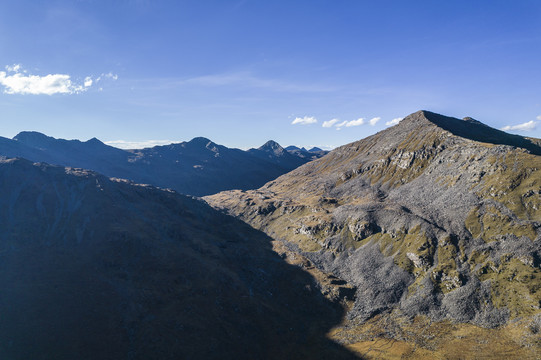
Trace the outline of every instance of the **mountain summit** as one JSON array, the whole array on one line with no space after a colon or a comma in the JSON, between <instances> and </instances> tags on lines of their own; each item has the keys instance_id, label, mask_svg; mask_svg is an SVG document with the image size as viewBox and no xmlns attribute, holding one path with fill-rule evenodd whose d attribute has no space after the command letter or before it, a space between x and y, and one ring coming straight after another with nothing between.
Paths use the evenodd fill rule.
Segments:
<instances>
[{"instance_id":1,"label":"mountain summit","mask_svg":"<svg viewBox=\"0 0 541 360\"><path fill-rule=\"evenodd\" d=\"M447 327L445 320L479 326L476 334L503 334L489 329L521 326L507 348L497 348L498 336L487 338L487 349L495 357L504 356L507 351L523 351L533 344L536 329L541 325L541 272L539 268L541 256L541 158L537 140L508 134L469 118L462 120L424 111L419 111L406 117L399 124L364 139L339 147L323 157L302 166L256 190L225 192L204 198L212 205L236 216L284 244L283 257L296 258L303 257L317 269L357 289L355 299L348 307L347 322L334 333L335 339L358 348L373 346L361 339L373 337L372 329L384 327L394 334L401 331L415 333L407 340L412 349L419 345L445 352L431 355L455 356L426 337L409 322L414 319L420 324L427 320L452 334L454 330ZM477 352L473 346L460 356L475 357Z\"/></svg>"},{"instance_id":2,"label":"mountain summit","mask_svg":"<svg viewBox=\"0 0 541 360\"><path fill-rule=\"evenodd\" d=\"M86 146L86 145L102 147L111 148L96 138L92 138L85 142L77 140L69 140L57 139L53 137L48 136L42 133L33 131L24 131L17 134L13 139L18 142L27 146L40 149L57 148L63 146L67 146L74 147L78 145Z\"/></svg>"},{"instance_id":3,"label":"mountain summit","mask_svg":"<svg viewBox=\"0 0 541 360\"><path fill-rule=\"evenodd\" d=\"M459 137L475 141L494 144L509 145L526 149L532 153L537 155L541 155L541 147L528 138L517 135L510 134L500 130L495 129L481 122L470 117L466 117L462 120L437 114L426 110L422 110L408 116L398 124L399 128L419 127L419 129L424 128L423 123L429 122Z\"/></svg>"},{"instance_id":4,"label":"mountain summit","mask_svg":"<svg viewBox=\"0 0 541 360\"><path fill-rule=\"evenodd\" d=\"M24 131L17 134L14 138L12 139L29 146L36 147L40 147L50 142L56 140L53 138L45 135L39 132L31 131Z\"/></svg>"}]
</instances>

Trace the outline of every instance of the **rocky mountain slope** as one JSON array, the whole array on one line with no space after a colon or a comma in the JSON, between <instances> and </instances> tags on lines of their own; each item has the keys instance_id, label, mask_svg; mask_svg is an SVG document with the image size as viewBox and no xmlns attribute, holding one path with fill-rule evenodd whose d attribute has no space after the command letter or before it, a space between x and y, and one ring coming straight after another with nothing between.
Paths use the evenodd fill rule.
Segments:
<instances>
[{"instance_id":1,"label":"rocky mountain slope","mask_svg":"<svg viewBox=\"0 0 541 360\"><path fill-rule=\"evenodd\" d=\"M291 358L350 359L351 354L325 337L330 328L341 320L343 310L321 295L313 278L297 267L289 265L272 250L271 239L241 222L214 210L201 201L148 186L135 185L123 180L113 180L86 170L58 167L16 159L3 159L0 164L0 359L274 359Z\"/></svg>"},{"instance_id":2,"label":"rocky mountain slope","mask_svg":"<svg viewBox=\"0 0 541 360\"><path fill-rule=\"evenodd\" d=\"M541 149L539 141L501 132L470 118L460 120L425 111L420 111L407 117L397 125L367 138L338 148L322 158L304 165L254 191L229 191L204 198L213 206L236 216L282 243L283 257L301 257L313 267L356 289L355 300L350 302L345 322L331 336L366 356L434 357L473 356L518 356L534 359L541 353L540 329L541 324ZM453 344L456 336L462 336L460 354ZM385 352L376 352L381 343L388 348Z\"/></svg>"},{"instance_id":3,"label":"rocky mountain slope","mask_svg":"<svg viewBox=\"0 0 541 360\"><path fill-rule=\"evenodd\" d=\"M163 146L127 151L108 146L95 138L85 141L56 139L37 132L21 132L12 139L0 138L0 155L11 157L22 157L30 160L65 166L79 167L96 171L108 176L129 179L139 183L146 183L175 190L181 193L199 196L206 195L229 189L253 189L311 160L323 156L321 152L307 154L286 151L277 143L270 141L261 147L247 151L229 148L216 144L205 138L195 138L190 141Z\"/></svg>"}]
</instances>

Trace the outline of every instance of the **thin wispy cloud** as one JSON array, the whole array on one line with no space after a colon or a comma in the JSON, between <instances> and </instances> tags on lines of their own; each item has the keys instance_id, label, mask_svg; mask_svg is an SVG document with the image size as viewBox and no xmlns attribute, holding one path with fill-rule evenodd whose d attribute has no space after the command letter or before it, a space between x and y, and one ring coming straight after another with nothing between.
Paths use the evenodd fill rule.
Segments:
<instances>
[{"instance_id":1,"label":"thin wispy cloud","mask_svg":"<svg viewBox=\"0 0 541 360\"><path fill-rule=\"evenodd\" d=\"M375 117L369 120L369 124L372 126L375 126L377 123L378 122L381 120L381 117Z\"/></svg>"},{"instance_id":2,"label":"thin wispy cloud","mask_svg":"<svg viewBox=\"0 0 541 360\"><path fill-rule=\"evenodd\" d=\"M266 89L271 91L290 92L298 93L307 92L329 92L337 90L334 87L317 84L313 84L299 83L277 79L270 79L257 76L249 72L238 72L234 73L230 73L207 75L182 80L174 83L178 85L183 85L187 84L191 85L210 86L234 86Z\"/></svg>"},{"instance_id":3,"label":"thin wispy cloud","mask_svg":"<svg viewBox=\"0 0 541 360\"><path fill-rule=\"evenodd\" d=\"M541 115L540 115L536 117L538 121L539 119L541 122Z\"/></svg>"},{"instance_id":4,"label":"thin wispy cloud","mask_svg":"<svg viewBox=\"0 0 541 360\"><path fill-rule=\"evenodd\" d=\"M502 131L529 131L533 130L537 127L538 123L537 121L532 120L527 122L515 125L508 125L501 128ZM538 119L540 118L539 116Z\"/></svg>"},{"instance_id":5,"label":"thin wispy cloud","mask_svg":"<svg viewBox=\"0 0 541 360\"><path fill-rule=\"evenodd\" d=\"M303 125L308 125L312 124L317 123L317 119L315 117L311 117L305 116L303 118L297 117L293 120L291 124L296 125L296 124Z\"/></svg>"},{"instance_id":6,"label":"thin wispy cloud","mask_svg":"<svg viewBox=\"0 0 541 360\"><path fill-rule=\"evenodd\" d=\"M148 140L138 141L116 140L111 141L107 141L103 143L107 144L107 145L122 149L140 149L152 147L156 146L167 145L174 143L178 143L181 141L163 140Z\"/></svg>"},{"instance_id":7,"label":"thin wispy cloud","mask_svg":"<svg viewBox=\"0 0 541 360\"><path fill-rule=\"evenodd\" d=\"M402 120L404 119L401 117L397 118L395 118L391 120L386 122L385 125L388 126L392 126L396 125Z\"/></svg>"},{"instance_id":8,"label":"thin wispy cloud","mask_svg":"<svg viewBox=\"0 0 541 360\"><path fill-rule=\"evenodd\" d=\"M96 78L96 82L98 82L105 79L118 80L118 75L111 72L107 73L104 73L99 76Z\"/></svg>"},{"instance_id":9,"label":"thin wispy cloud","mask_svg":"<svg viewBox=\"0 0 541 360\"><path fill-rule=\"evenodd\" d=\"M335 118L335 119L330 120L326 121L323 122L322 127L329 128L336 124L336 123L340 120Z\"/></svg>"},{"instance_id":10,"label":"thin wispy cloud","mask_svg":"<svg viewBox=\"0 0 541 360\"><path fill-rule=\"evenodd\" d=\"M91 76L85 77L84 81L80 83L72 80L71 76L67 74L32 75L22 68L22 64L14 64L5 67L6 71L0 71L0 85L4 87L4 93L12 95L16 94L25 95L43 95L66 94L78 94L87 91L94 83L106 78L115 80L119 77L111 73L101 75L94 81Z\"/></svg>"},{"instance_id":11,"label":"thin wispy cloud","mask_svg":"<svg viewBox=\"0 0 541 360\"><path fill-rule=\"evenodd\" d=\"M21 69L21 64L15 64L13 65L8 65L4 68L9 72L19 72Z\"/></svg>"}]
</instances>

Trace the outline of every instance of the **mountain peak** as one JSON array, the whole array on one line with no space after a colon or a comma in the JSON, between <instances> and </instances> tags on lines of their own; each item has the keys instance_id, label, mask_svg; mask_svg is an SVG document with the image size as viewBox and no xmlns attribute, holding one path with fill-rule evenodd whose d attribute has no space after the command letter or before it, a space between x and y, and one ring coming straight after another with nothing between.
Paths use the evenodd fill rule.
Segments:
<instances>
[{"instance_id":1,"label":"mountain peak","mask_svg":"<svg viewBox=\"0 0 541 360\"><path fill-rule=\"evenodd\" d=\"M259 146L259 150L262 150L283 151L284 149L281 145L276 142L272 140L270 140L260 147Z\"/></svg>"},{"instance_id":2,"label":"mountain peak","mask_svg":"<svg viewBox=\"0 0 541 360\"><path fill-rule=\"evenodd\" d=\"M55 140L53 137L50 137L42 133L34 131L23 131L16 135L13 139L18 142L31 147L39 148L43 148L48 146L51 142Z\"/></svg>"},{"instance_id":3,"label":"mountain peak","mask_svg":"<svg viewBox=\"0 0 541 360\"><path fill-rule=\"evenodd\" d=\"M534 154L541 155L541 147L534 142L528 139L518 135L509 134L505 132L491 127L481 122L470 117L465 117L463 120L446 116L425 110L421 110L409 115L397 125L400 128L424 127L428 125L434 125L459 137L480 142L511 146L524 148Z\"/></svg>"},{"instance_id":4,"label":"mountain peak","mask_svg":"<svg viewBox=\"0 0 541 360\"><path fill-rule=\"evenodd\" d=\"M95 137L92 138L86 141L87 144L96 145L104 145L104 143Z\"/></svg>"},{"instance_id":5,"label":"mountain peak","mask_svg":"<svg viewBox=\"0 0 541 360\"><path fill-rule=\"evenodd\" d=\"M209 144L214 144L210 139L203 137L196 137L194 138L188 142L186 143L192 145L205 147Z\"/></svg>"},{"instance_id":6,"label":"mountain peak","mask_svg":"<svg viewBox=\"0 0 541 360\"><path fill-rule=\"evenodd\" d=\"M276 156L281 157L289 155L289 153L280 145L276 142L272 140L269 140L263 145L256 150L258 150L268 154L272 154L272 156Z\"/></svg>"},{"instance_id":7,"label":"mountain peak","mask_svg":"<svg viewBox=\"0 0 541 360\"><path fill-rule=\"evenodd\" d=\"M13 139L21 142L25 142L25 143L29 141L42 140L50 139L52 138L42 133L35 131L22 131L17 134Z\"/></svg>"}]
</instances>

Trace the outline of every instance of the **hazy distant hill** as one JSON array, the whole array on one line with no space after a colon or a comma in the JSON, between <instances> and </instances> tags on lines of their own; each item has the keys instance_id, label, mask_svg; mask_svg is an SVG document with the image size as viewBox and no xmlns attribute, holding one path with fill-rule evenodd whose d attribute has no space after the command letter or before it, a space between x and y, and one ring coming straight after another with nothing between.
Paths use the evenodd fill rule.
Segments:
<instances>
[{"instance_id":1,"label":"hazy distant hill","mask_svg":"<svg viewBox=\"0 0 541 360\"><path fill-rule=\"evenodd\" d=\"M188 142L135 150L122 150L109 146L94 138L87 141L56 139L37 132L22 132L12 139L0 138L0 155L26 158L32 161L91 169L110 177L126 178L136 182L152 184L157 186L171 188L181 193L200 196L210 194L229 189L249 189L256 188L273 179L313 159L323 155L318 152L308 156L300 153L284 151L277 143L271 141L259 148L246 151L228 148L214 143L206 138L195 138Z\"/></svg>"},{"instance_id":2,"label":"hazy distant hill","mask_svg":"<svg viewBox=\"0 0 541 360\"><path fill-rule=\"evenodd\" d=\"M340 320L342 311L321 295L311 277L300 269L287 264L273 251L268 237L237 220L217 212L203 202L172 192L110 179L90 171L32 163L26 160L0 159L0 343L0 359L115 359L275 359L296 358L325 359L350 359L351 355L324 336Z\"/></svg>"},{"instance_id":3,"label":"hazy distant hill","mask_svg":"<svg viewBox=\"0 0 541 360\"><path fill-rule=\"evenodd\" d=\"M300 148L299 148L295 146L289 146L285 148L290 154L291 154L304 159L314 160L321 157L325 155L329 152L316 147L311 148L310 150L306 150L304 147Z\"/></svg>"},{"instance_id":4,"label":"hazy distant hill","mask_svg":"<svg viewBox=\"0 0 541 360\"><path fill-rule=\"evenodd\" d=\"M230 191L207 197L209 203L238 217L277 240L284 241L284 257L303 257L318 269L357 289L356 298L350 305L345 324L334 332L333 338L356 349L380 349L382 357L403 356L434 358L504 358L517 355L532 359L541 352L538 334L541 324L541 150L539 140L509 134L489 127L471 118L461 120L419 110L396 125L367 138L337 148L322 158L304 165L253 191ZM459 347L450 345L459 334L462 340ZM450 325L449 320L461 325Z\"/></svg>"}]
</instances>

